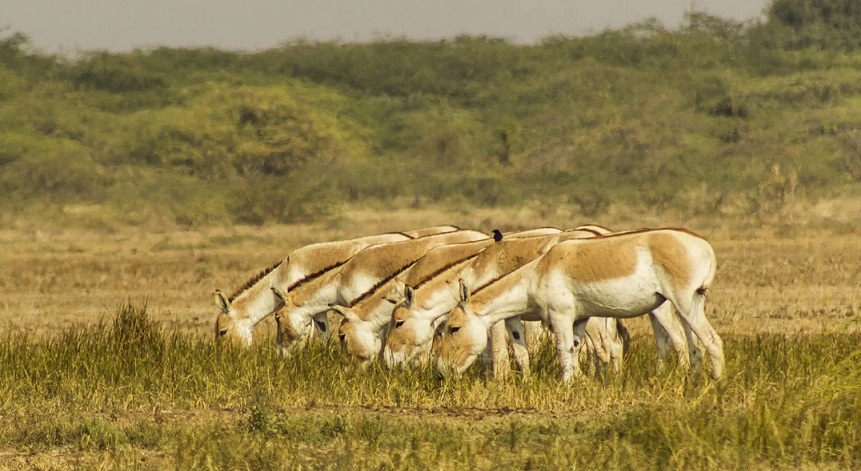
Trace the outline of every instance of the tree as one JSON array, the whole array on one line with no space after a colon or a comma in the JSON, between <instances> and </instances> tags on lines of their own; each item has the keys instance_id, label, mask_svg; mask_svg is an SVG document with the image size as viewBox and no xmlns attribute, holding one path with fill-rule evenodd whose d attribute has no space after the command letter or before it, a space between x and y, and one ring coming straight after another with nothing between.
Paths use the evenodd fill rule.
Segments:
<instances>
[{"instance_id":1,"label":"tree","mask_svg":"<svg viewBox=\"0 0 861 471\"><path fill-rule=\"evenodd\" d=\"M792 33L784 40L784 47L797 48L816 46L823 48L857 49L861 44L861 0L774 0L767 12L769 24L784 30L789 29Z\"/></svg>"}]
</instances>

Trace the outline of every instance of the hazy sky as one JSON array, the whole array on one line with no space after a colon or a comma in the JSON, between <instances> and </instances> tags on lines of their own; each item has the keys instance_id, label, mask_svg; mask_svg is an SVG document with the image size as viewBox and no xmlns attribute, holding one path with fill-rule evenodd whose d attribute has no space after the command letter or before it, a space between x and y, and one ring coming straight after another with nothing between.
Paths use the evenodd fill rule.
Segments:
<instances>
[{"instance_id":1,"label":"hazy sky","mask_svg":"<svg viewBox=\"0 0 861 471\"><path fill-rule=\"evenodd\" d=\"M255 50L269 48L298 37L313 39L367 40L382 35L404 36L415 39L436 39L463 34L484 34L503 37L519 42L531 42L551 34L582 35L622 26L654 16L670 27L677 26L690 6L721 17L744 20L759 17L769 0L520 0L135 0L0 0L0 29L27 33L38 50L73 54L81 50L105 49L117 51L156 46L189 47L208 45L226 49Z\"/></svg>"}]
</instances>

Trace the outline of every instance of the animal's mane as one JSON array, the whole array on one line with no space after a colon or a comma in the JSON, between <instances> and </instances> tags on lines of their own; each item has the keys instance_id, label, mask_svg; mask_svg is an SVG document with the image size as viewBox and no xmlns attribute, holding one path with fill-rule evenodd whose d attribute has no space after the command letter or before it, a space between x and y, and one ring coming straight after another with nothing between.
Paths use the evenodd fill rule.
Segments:
<instances>
[{"instance_id":1,"label":"animal's mane","mask_svg":"<svg viewBox=\"0 0 861 471\"><path fill-rule=\"evenodd\" d=\"M477 288L471 291L473 295L478 293L484 289L489 287L498 281L510 274L514 272L513 271L501 275L491 280Z\"/></svg>"},{"instance_id":2,"label":"animal's mane","mask_svg":"<svg viewBox=\"0 0 861 471\"><path fill-rule=\"evenodd\" d=\"M615 232L600 236L601 239L605 239L620 238L626 236L648 232L659 231L665 231L665 230L681 232L689 234L699 238L703 238L702 236L688 229L676 227L664 227L652 228L647 227L643 228L639 228L630 230ZM589 239L570 239L563 242L569 242L572 240L591 240Z\"/></svg>"},{"instance_id":3,"label":"animal's mane","mask_svg":"<svg viewBox=\"0 0 861 471\"><path fill-rule=\"evenodd\" d=\"M390 234L395 235L401 235L405 237L407 237L407 239L415 239L416 237L410 235L402 231L389 231L391 232L386 232L381 235L386 235Z\"/></svg>"},{"instance_id":4,"label":"animal's mane","mask_svg":"<svg viewBox=\"0 0 861 471\"><path fill-rule=\"evenodd\" d=\"M393 279L414 265L419 260L416 260L402 267L398 270L378 282L366 291L356 298L350 302L349 307L353 307L369 297L381 287L385 284Z\"/></svg>"},{"instance_id":5,"label":"animal's mane","mask_svg":"<svg viewBox=\"0 0 861 471\"><path fill-rule=\"evenodd\" d=\"M607 235L593 228L599 228L607 231L611 234L613 233L611 230L603 226L598 225L594 224L589 224L587 225L579 226L572 229L572 231L579 231L588 232L592 234L597 237L601 237Z\"/></svg>"},{"instance_id":6,"label":"animal's mane","mask_svg":"<svg viewBox=\"0 0 861 471\"><path fill-rule=\"evenodd\" d=\"M448 264L442 267L421 280L412 287L413 289L417 289L425 285L449 269L457 265L471 260L479 255L483 251L479 251L466 257L455 261Z\"/></svg>"},{"instance_id":7,"label":"animal's mane","mask_svg":"<svg viewBox=\"0 0 861 471\"><path fill-rule=\"evenodd\" d=\"M241 294L250 288L258 282L264 277L270 273L282 264L284 260L280 260L280 261L273 265L265 269L250 279L230 296L228 299L231 302L237 298Z\"/></svg>"},{"instance_id":8,"label":"animal's mane","mask_svg":"<svg viewBox=\"0 0 861 471\"><path fill-rule=\"evenodd\" d=\"M287 292L315 279L332 270L347 263L350 259L348 259L338 262L323 268L296 281L287 287Z\"/></svg>"}]
</instances>

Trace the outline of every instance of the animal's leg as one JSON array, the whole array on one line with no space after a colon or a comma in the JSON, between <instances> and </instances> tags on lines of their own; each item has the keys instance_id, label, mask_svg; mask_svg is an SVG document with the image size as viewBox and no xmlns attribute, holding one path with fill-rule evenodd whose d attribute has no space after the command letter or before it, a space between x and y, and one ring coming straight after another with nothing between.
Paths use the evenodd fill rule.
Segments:
<instances>
[{"instance_id":1,"label":"animal's leg","mask_svg":"<svg viewBox=\"0 0 861 471\"><path fill-rule=\"evenodd\" d=\"M590 339L587 329L589 318L574 321L572 328L574 341L573 344L574 350L571 355L578 361L577 368L579 371L579 362L580 350L587 343L583 340ZM604 357L608 356L606 351L599 354L599 350L603 350L604 346L599 337L598 343L593 340L592 344L593 348L593 354L596 358L601 357L601 361L605 363ZM599 372L596 368L596 374Z\"/></svg>"},{"instance_id":2,"label":"animal's leg","mask_svg":"<svg viewBox=\"0 0 861 471\"><path fill-rule=\"evenodd\" d=\"M648 315L654 334L658 356L657 364L659 370L663 369L667 360L672 341L668 332L663 327L656 317L654 312L648 313ZM678 359L681 361L681 354Z\"/></svg>"},{"instance_id":3,"label":"animal's leg","mask_svg":"<svg viewBox=\"0 0 861 471\"><path fill-rule=\"evenodd\" d=\"M683 328L684 333L688 347L688 356L691 369L698 370L702 367L703 359L703 355L697 344L697 337L688 323L681 315L677 313Z\"/></svg>"},{"instance_id":4,"label":"animal's leg","mask_svg":"<svg viewBox=\"0 0 861 471\"><path fill-rule=\"evenodd\" d=\"M725 359L723 349L723 341L705 317L704 294L695 293L690 297L686 299L683 296L684 301L678 300L674 304L677 308L679 314L685 322L687 327L686 331L691 330L702 343L709 355L712 366L712 377L716 379L720 378L723 373L725 363ZM693 338L688 338L689 342L693 345Z\"/></svg>"},{"instance_id":5,"label":"animal's leg","mask_svg":"<svg viewBox=\"0 0 861 471\"><path fill-rule=\"evenodd\" d=\"M619 373L622 369L625 346L625 343L619 330L620 322L618 319L610 318L605 318L604 321L607 324L606 329L606 344L609 351L610 359L611 364L615 373Z\"/></svg>"},{"instance_id":6,"label":"animal's leg","mask_svg":"<svg viewBox=\"0 0 861 471\"><path fill-rule=\"evenodd\" d=\"M529 349L530 355L535 355L540 346L545 334L545 328L542 321L523 321L526 343Z\"/></svg>"},{"instance_id":7,"label":"animal's leg","mask_svg":"<svg viewBox=\"0 0 861 471\"><path fill-rule=\"evenodd\" d=\"M488 337L490 340L488 341L487 345L480 355L480 360L483 371L487 372L492 370L493 366L492 349L492 340L490 337L490 332L488 332Z\"/></svg>"},{"instance_id":8,"label":"animal's leg","mask_svg":"<svg viewBox=\"0 0 861 471\"><path fill-rule=\"evenodd\" d=\"M525 337L525 330L522 322L519 316L505 319L505 325L512 347L515 360L523 376L528 377L530 373L530 360Z\"/></svg>"},{"instance_id":9,"label":"animal's leg","mask_svg":"<svg viewBox=\"0 0 861 471\"><path fill-rule=\"evenodd\" d=\"M284 335L282 331L282 319L280 313L276 313L274 317L276 324L276 337L275 341L278 352L283 356L287 356L288 354L284 340Z\"/></svg>"},{"instance_id":10,"label":"animal's leg","mask_svg":"<svg viewBox=\"0 0 861 471\"><path fill-rule=\"evenodd\" d=\"M504 322L498 322L490 328L490 344L492 359L493 375L495 379L500 380L508 378L510 374L510 367L507 343L506 338L506 326Z\"/></svg>"},{"instance_id":11,"label":"animal's leg","mask_svg":"<svg viewBox=\"0 0 861 471\"><path fill-rule=\"evenodd\" d=\"M659 367L667 359L670 343L677 353L679 364L684 367L689 368L702 356L695 342L690 342L690 331L686 329L686 325L681 322L671 302L665 302L648 315L652 324L659 356Z\"/></svg>"},{"instance_id":12,"label":"animal's leg","mask_svg":"<svg viewBox=\"0 0 861 471\"><path fill-rule=\"evenodd\" d=\"M557 355L563 381L571 381L574 377L578 377L582 374L579 365L579 350L583 343L580 337L576 339L574 333L570 319L570 317L562 314L551 313L550 320L556 340Z\"/></svg>"},{"instance_id":13,"label":"animal's leg","mask_svg":"<svg viewBox=\"0 0 861 471\"><path fill-rule=\"evenodd\" d=\"M599 375L604 366L610 362L610 352L607 348L606 338L603 331L602 318L590 318L585 324L585 337L581 337L586 341L586 346L592 355L594 370L595 374Z\"/></svg>"}]
</instances>

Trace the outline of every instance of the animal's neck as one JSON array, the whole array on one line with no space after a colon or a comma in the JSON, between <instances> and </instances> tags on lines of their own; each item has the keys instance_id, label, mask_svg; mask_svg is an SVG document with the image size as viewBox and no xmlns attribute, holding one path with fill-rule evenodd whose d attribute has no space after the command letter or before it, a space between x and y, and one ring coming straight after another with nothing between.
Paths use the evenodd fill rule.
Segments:
<instances>
[{"instance_id":1,"label":"animal's neck","mask_svg":"<svg viewBox=\"0 0 861 471\"><path fill-rule=\"evenodd\" d=\"M302 305L311 300L317 298L319 293L337 286L341 271L340 267L328 271L315 278L304 283L300 284L290 291L292 303L296 305Z\"/></svg>"},{"instance_id":2,"label":"animal's neck","mask_svg":"<svg viewBox=\"0 0 861 471\"><path fill-rule=\"evenodd\" d=\"M469 303L476 315L483 317L491 324L526 312L529 308L529 299L531 280L531 270L520 269L497 280L474 293Z\"/></svg>"},{"instance_id":3,"label":"animal's neck","mask_svg":"<svg viewBox=\"0 0 861 471\"><path fill-rule=\"evenodd\" d=\"M237 317L249 320L253 326L259 323L269 315L275 312L283 304L274 294L271 290L272 284L272 280L278 275L274 274L276 270L264 276L245 291L239 295L233 303L237 313Z\"/></svg>"},{"instance_id":4,"label":"animal's neck","mask_svg":"<svg viewBox=\"0 0 861 471\"><path fill-rule=\"evenodd\" d=\"M367 320L373 325L374 330L378 332L390 323L391 318L392 306L390 303L384 300L382 303L375 305L376 307Z\"/></svg>"},{"instance_id":5,"label":"animal's neck","mask_svg":"<svg viewBox=\"0 0 861 471\"><path fill-rule=\"evenodd\" d=\"M428 285L415 290L413 303L418 307L415 310L417 316L429 319L437 319L448 314L457 302L455 288L447 283L440 283L434 286ZM454 286L456 286L456 280Z\"/></svg>"},{"instance_id":6,"label":"animal's neck","mask_svg":"<svg viewBox=\"0 0 861 471\"><path fill-rule=\"evenodd\" d=\"M352 307L358 318L364 321L371 322L376 325L378 317L384 321L390 318L392 304L386 298L392 291L395 287L397 283L397 279L392 279L377 287L373 293L357 302L354 302ZM387 306L389 308L387 313L386 311Z\"/></svg>"}]
</instances>

